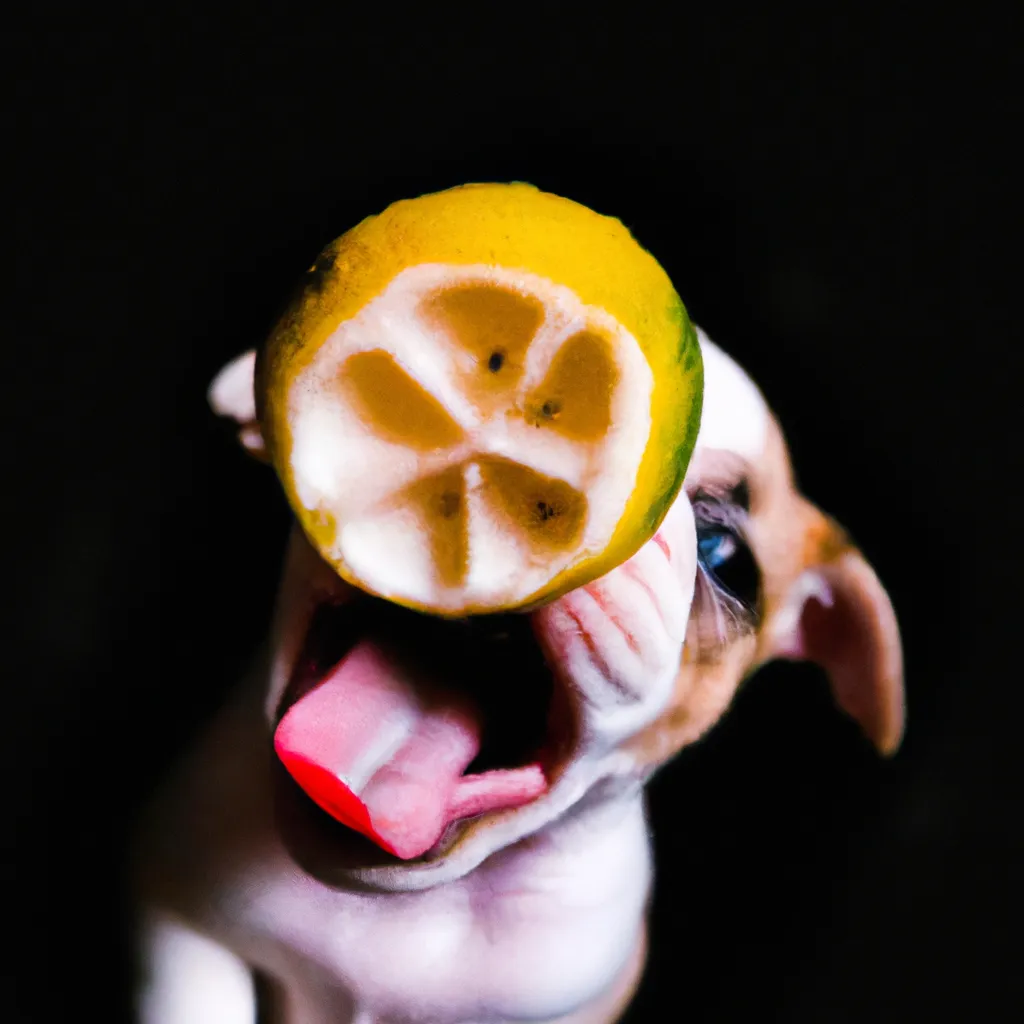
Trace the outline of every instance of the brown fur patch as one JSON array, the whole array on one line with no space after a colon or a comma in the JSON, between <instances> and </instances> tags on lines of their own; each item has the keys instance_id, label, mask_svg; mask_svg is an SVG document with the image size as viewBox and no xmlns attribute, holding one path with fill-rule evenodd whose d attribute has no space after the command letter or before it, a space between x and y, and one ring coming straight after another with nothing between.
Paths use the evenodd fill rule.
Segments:
<instances>
[{"instance_id":1,"label":"brown fur patch","mask_svg":"<svg viewBox=\"0 0 1024 1024\"><path fill-rule=\"evenodd\" d=\"M690 630L670 704L660 718L626 745L642 767L654 768L706 733L728 708L742 681L772 656L771 627L798 576L810 566L831 563L853 548L847 532L798 492L786 443L777 421L771 417L764 450L758 459L748 464L733 453L706 449L695 453L685 484L690 494L702 489L730 488L742 479L746 480L751 501L746 535L762 575L762 613L757 633L731 632L724 643L708 650L695 643Z\"/></svg>"}]
</instances>

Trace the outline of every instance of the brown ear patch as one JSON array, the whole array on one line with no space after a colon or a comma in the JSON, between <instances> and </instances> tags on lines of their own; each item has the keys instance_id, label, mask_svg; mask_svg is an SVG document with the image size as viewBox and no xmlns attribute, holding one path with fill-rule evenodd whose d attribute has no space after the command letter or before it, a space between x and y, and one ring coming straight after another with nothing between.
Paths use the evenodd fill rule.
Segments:
<instances>
[{"instance_id":1,"label":"brown ear patch","mask_svg":"<svg viewBox=\"0 0 1024 1024\"><path fill-rule=\"evenodd\" d=\"M812 520L804 535L801 565L807 566L831 564L848 552L855 549L848 532L834 520L827 516L821 515Z\"/></svg>"},{"instance_id":2,"label":"brown ear patch","mask_svg":"<svg viewBox=\"0 0 1024 1024\"><path fill-rule=\"evenodd\" d=\"M812 597L804 604L799 622L800 638L805 657L823 668L827 673L836 703L856 721L881 754L888 756L896 752L902 739L905 715L902 650L898 624L889 598L874 572L859 553L851 551L821 571L833 597L830 606Z\"/></svg>"}]
</instances>

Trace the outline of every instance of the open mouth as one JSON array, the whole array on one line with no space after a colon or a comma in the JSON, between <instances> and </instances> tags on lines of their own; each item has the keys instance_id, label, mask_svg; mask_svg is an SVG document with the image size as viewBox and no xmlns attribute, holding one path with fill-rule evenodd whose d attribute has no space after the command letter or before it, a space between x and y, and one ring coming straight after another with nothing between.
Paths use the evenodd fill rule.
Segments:
<instances>
[{"instance_id":1,"label":"open mouth","mask_svg":"<svg viewBox=\"0 0 1024 1024\"><path fill-rule=\"evenodd\" d=\"M546 793L572 739L567 708L525 615L491 615L451 621L419 614L365 595L343 604L323 602L315 610L278 711L274 741L278 759L322 817L364 836L387 854L405 861L433 857L470 819L526 805Z\"/></svg>"}]
</instances>

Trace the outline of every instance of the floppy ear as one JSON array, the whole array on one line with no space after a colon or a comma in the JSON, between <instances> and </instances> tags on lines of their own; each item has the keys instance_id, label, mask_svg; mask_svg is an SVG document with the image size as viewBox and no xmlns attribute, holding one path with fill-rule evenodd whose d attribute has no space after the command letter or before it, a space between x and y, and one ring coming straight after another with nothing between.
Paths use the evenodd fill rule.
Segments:
<instances>
[{"instance_id":1,"label":"floppy ear","mask_svg":"<svg viewBox=\"0 0 1024 1024\"><path fill-rule=\"evenodd\" d=\"M902 740L905 712L902 648L898 623L889 596L860 551L848 546L835 557L804 569L791 586L772 626L770 657L813 661L826 671L836 703L855 720L883 756L895 754Z\"/></svg>"},{"instance_id":2,"label":"floppy ear","mask_svg":"<svg viewBox=\"0 0 1024 1024\"><path fill-rule=\"evenodd\" d=\"M254 389L255 350L249 350L223 367L214 379L207 392L208 401L214 412L221 416L233 418L239 424L238 441L254 456L265 461L267 457L263 438L256 415Z\"/></svg>"}]
</instances>

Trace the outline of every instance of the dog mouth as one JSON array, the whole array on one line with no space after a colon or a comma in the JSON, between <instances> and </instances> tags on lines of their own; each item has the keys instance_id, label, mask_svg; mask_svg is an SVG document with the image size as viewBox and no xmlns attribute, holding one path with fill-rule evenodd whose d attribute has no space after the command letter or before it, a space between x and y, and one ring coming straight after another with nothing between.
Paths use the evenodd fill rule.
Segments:
<instances>
[{"instance_id":1,"label":"dog mouth","mask_svg":"<svg viewBox=\"0 0 1024 1024\"><path fill-rule=\"evenodd\" d=\"M447 620L420 614L364 594L342 603L327 599L315 607L278 710L273 743L278 757L322 831L392 863L432 860L441 854L473 820L522 807L547 794L571 747L573 730L567 701L537 642L529 614L506 614Z\"/></svg>"}]
</instances>

